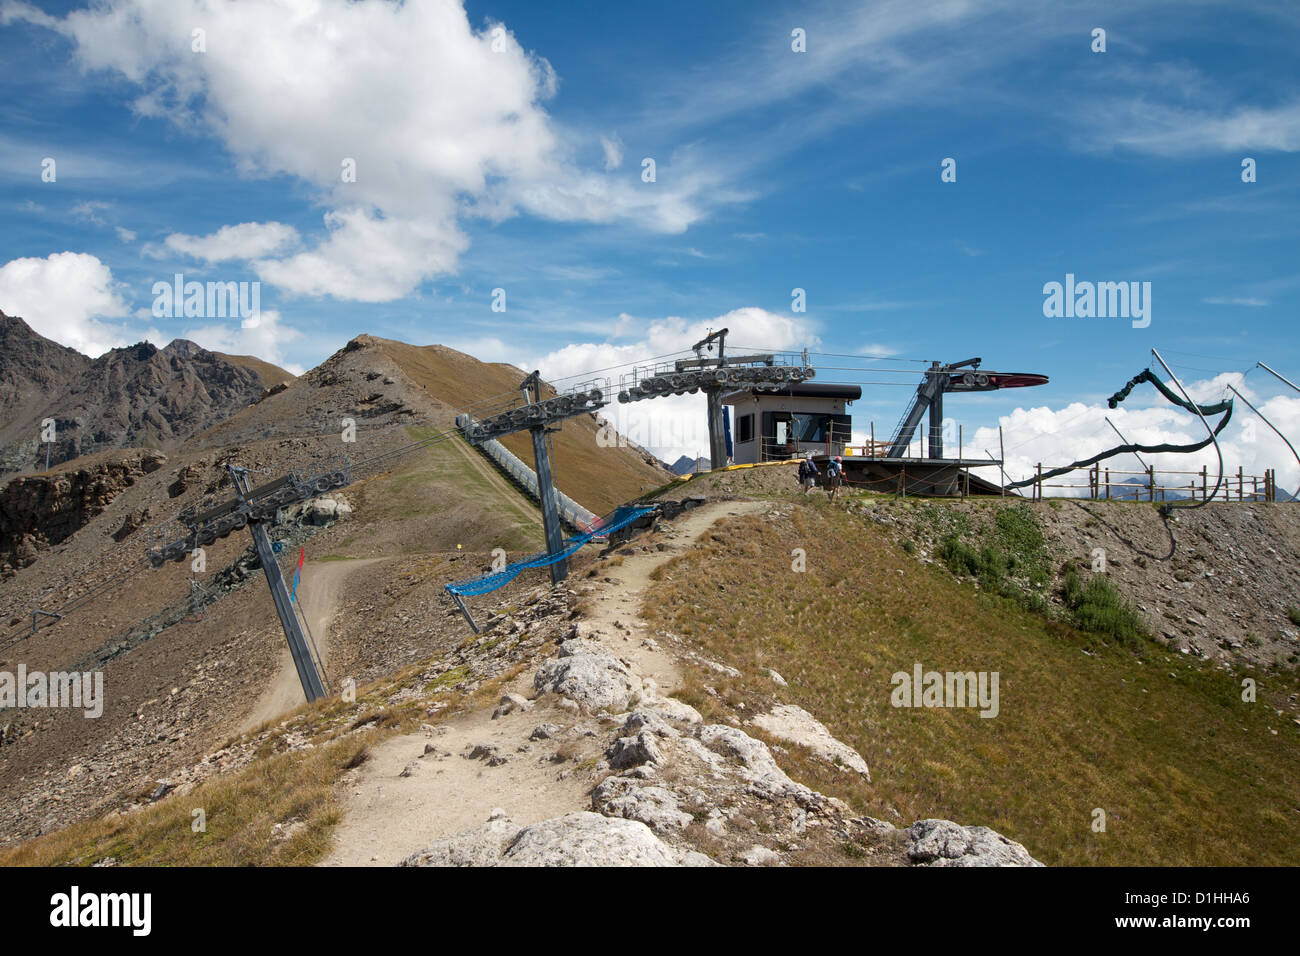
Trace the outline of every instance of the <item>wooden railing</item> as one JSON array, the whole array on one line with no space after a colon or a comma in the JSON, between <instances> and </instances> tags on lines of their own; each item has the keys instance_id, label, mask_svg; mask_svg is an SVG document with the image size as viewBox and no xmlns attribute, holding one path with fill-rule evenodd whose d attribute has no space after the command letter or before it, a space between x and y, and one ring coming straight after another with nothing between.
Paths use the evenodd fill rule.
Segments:
<instances>
[{"instance_id":1,"label":"wooden railing","mask_svg":"<svg viewBox=\"0 0 1300 956\"><path fill-rule=\"evenodd\" d=\"M1034 500L1042 500L1045 489L1085 490L1091 500L1135 500L1139 501L1208 500L1214 484L1208 469L1204 467L1198 471L1158 471L1152 466L1143 471L1126 471L1095 466L1087 471L1087 483L1050 482L1042 479L1043 465L1036 465L1038 477L1028 488ZM1263 475L1248 475L1240 466L1235 474L1225 473L1223 481L1212 500L1233 501L1272 502L1276 500L1276 469L1267 469ZM1143 479L1137 482L1131 481L1135 477Z\"/></svg>"}]
</instances>

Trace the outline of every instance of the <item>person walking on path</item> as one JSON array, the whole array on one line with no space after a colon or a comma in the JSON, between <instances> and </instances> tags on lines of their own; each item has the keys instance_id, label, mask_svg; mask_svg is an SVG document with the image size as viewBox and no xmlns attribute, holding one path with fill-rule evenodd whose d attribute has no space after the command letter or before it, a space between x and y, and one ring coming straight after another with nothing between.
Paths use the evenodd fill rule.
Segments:
<instances>
[{"instance_id":1,"label":"person walking on path","mask_svg":"<svg viewBox=\"0 0 1300 956\"><path fill-rule=\"evenodd\" d=\"M831 501L836 499L843 481L843 465L841 456L836 456L828 462L826 475L828 496Z\"/></svg>"},{"instance_id":2,"label":"person walking on path","mask_svg":"<svg viewBox=\"0 0 1300 956\"><path fill-rule=\"evenodd\" d=\"M805 497L815 486L816 478L819 473L811 455L800 461L798 475L799 481L804 490L803 491Z\"/></svg>"}]
</instances>

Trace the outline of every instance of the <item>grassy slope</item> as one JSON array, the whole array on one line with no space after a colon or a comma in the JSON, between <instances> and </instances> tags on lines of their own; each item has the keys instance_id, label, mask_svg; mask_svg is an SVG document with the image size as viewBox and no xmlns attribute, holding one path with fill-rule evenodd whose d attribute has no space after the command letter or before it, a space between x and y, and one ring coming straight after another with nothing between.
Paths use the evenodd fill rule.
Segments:
<instances>
[{"instance_id":1,"label":"grassy slope","mask_svg":"<svg viewBox=\"0 0 1300 956\"><path fill-rule=\"evenodd\" d=\"M1296 690L1296 676L1259 675L1259 703L1242 703L1240 677L1150 646L1145 662L1129 650L1097 648L1097 640L990 596L904 554L862 519L816 501L794 507L791 518L774 525L752 518L731 520L698 549L668 565L644 608L651 621L686 637L743 671L740 679L697 678L687 698L712 710L744 703L741 717L778 699L804 706L867 758L874 783L858 783L791 748L792 773L875 816L899 821L935 816L988 825L1023 843L1039 858L1051 864L1295 864L1300 861L1300 743L1297 728L1270 706ZM890 705L891 675L921 662L926 670L999 671L1001 714L984 720L973 709L896 709ZM807 549L807 572L791 572L793 548ZM1094 807L1107 813L1106 833L1091 830ZM764 674L770 666L789 680L789 688L776 688ZM721 692L717 699L701 691L705 681Z\"/></svg>"},{"instance_id":2,"label":"grassy slope","mask_svg":"<svg viewBox=\"0 0 1300 956\"><path fill-rule=\"evenodd\" d=\"M234 355L220 352L214 353L235 365L255 372L262 380L264 387L269 388L281 383L291 382L296 378L293 374L278 366L251 355Z\"/></svg>"},{"instance_id":3,"label":"grassy slope","mask_svg":"<svg viewBox=\"0 0 1300 956\"><path fill-rule=\"evenodd\" d=\"M552 435L554 478L559 489L599 515L665 482L666 472L644 462L633 449L601 448L596 443L596 425L588 415L566 420L559 432ZM426 387L428 393L455 409L508 393L517 393L523 374L511 365L482 363L472 357L441 346L413 346L389 340L373 339L386 356L398 364L413 382ZM531 439L526 431L507 436L501 443L531 466L533 456Z\"/></svg>"},{"instance_id":4,"label":"grassy slope","mask_svg":"<svg viewBox=\"0 0 1300 956\"><path fill-rule=\"evenodd\" d=\"M545 548L536 505L502 479L494 481L485 476L488 466L477 457L479 453L457 438L400 459L398 469L358 484L347 493L354 498L359 522L347 542L365 537L367 524L436 517L437 521L404 542L405 552L453 549L458 543L471 550L487 550L498 546L510 551L533 551ZM424 440L435 432L432 428L408 427L404 429L413 440Z\"/></svg>"}]
</instances>

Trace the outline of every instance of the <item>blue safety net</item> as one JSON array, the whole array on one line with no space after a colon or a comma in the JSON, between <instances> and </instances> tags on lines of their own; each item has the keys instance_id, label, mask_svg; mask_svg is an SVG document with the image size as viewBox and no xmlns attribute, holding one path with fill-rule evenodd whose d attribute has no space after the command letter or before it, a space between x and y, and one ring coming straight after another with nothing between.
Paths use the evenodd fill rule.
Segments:
<instances>
[{"instance_id":1,"label":"blue safety net","mask_svg":"<svg viewBox=\"0 0 1300 956\"><path fill-rule=\"evenodd\" d=\"M477 596L497 589L508 583L524 570L548 566L568 557L592 540L603 537L623 528L655 510L655 507L620 506L612 512L596 520L589 529L581 534L566 539L563 549L556 553L543 552L510 564L503 570L464 581L452 583L445 586L446 591L459 596Z\"/></svg>"}]
</instances>

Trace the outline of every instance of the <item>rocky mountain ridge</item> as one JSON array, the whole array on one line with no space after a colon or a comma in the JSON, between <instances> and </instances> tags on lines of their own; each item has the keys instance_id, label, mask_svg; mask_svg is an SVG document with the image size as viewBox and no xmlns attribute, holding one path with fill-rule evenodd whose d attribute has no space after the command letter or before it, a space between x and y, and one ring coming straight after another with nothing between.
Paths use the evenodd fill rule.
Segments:
<instances>
[{"instance_id":1,"label":"rocky mountain ridge","mask_svg":"<svg viewBox=\"0 0 1300 956\"><path fill-rule=\"evenodd\" d=\"M167 449L248 406L289 373L270 374L271 365L212 352L181 338L160 349L147 342L114 349L94 359L38 335L24 320L0 313L0 476L45 470L47 449L51 466L105 450L139 446ZM53 441L44 441L46 420L54 422Z\"/></svg>"}]
</instances>

